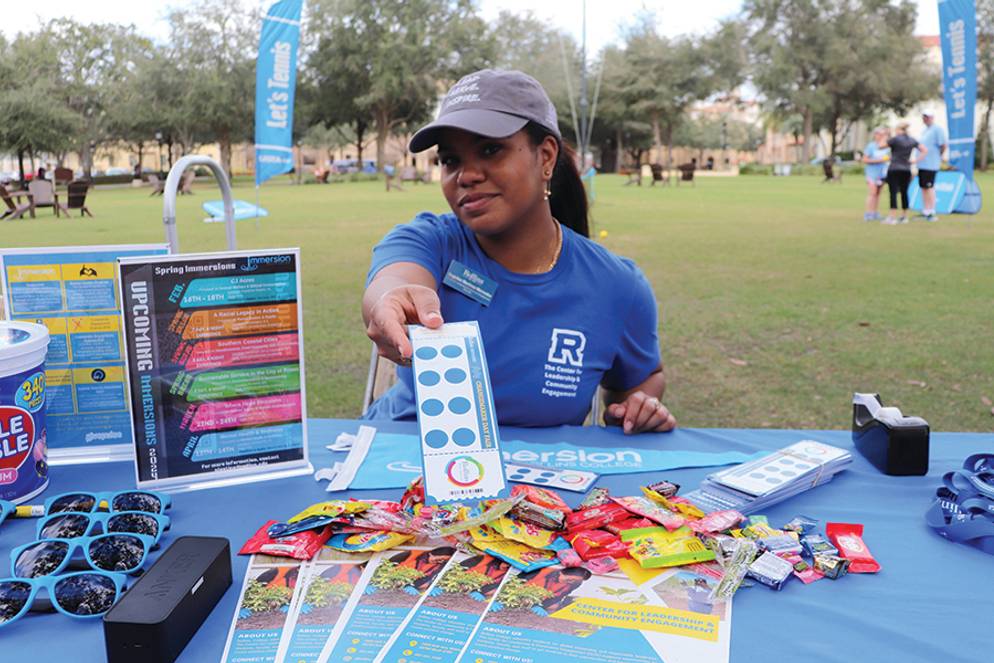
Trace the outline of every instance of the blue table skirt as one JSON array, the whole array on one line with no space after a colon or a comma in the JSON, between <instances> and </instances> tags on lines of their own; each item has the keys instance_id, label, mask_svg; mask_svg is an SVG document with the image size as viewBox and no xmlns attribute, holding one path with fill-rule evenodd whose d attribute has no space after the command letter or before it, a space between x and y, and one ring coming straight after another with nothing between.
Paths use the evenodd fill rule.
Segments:
<instances>
[{"instance_id":1,"label":"blue table skirt","mask_svg":"<svg viewBox=\"0 0 994 663\"><path fill-rule=\"evenodd\" d=\"M957 468L968 454L994 450L994 434L933 433L931 471L927 477L888 477L878 472L856 453L853 466L830 483L769 509L766 514L776 526L801 513L826 521L864 523L864 539L883 568L876 575L850 575L838 581L823 580L808 586L793 580L779 594L760 586L738 592L733 605L732 660L746 662L767 659L848 663L868 661L994 661L989 629L994 611L994 556L943 540L925 526L923 517L944 472ZM163 543L182 535L227 536L234 552L267 518L285 519L310 504L343 494L330 494L309 476L176 495L171 513L173 526ZM660 445L674 449L759 451L777 449L805 437L848 448L852 446L848 431L693 429L621 439L618 429L564 428L549 429L502 429L502 436L542 443L568 440L581 445ZM0 630L0 660L21 663L38 660L84 662L105 660L101 622L32 614ZM248 558L234 557L235 582L181 656L183 663L219 660ZM54 468L48 495L75 489L113 490L134 487L134 470L130 462ZM696 485L713 467L600 478L598 484L617 494L636 494L639 486L664 476L688 489ZM345 456L324 449L341 431L356 432L359 422L343 420L309 420L311 459L317 469ZM0 562L6 566L10 549L34 538L34 520L9 520L0 527ZM381 422L379 428L387 432L416 433L415 423ZM400 489L350 492L353 497L399 498ZM571 493L563 496L574 506L582 497Z\"/></svg>"}]
</instances>

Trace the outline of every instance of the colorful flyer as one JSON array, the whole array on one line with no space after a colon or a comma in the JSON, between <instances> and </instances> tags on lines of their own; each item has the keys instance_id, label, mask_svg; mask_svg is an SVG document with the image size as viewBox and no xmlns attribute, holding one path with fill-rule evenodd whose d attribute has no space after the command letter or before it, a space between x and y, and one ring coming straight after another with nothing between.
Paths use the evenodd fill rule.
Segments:
<instances>
[{"instance_id":1,"label":"colorful flyer","mask_svg":"<svg viewBox=\"0 0 994 663\"><path fill-rule=\"evenodd\" d=\"M315 559L302 565L299 582L301 589L291 609L285 628L277 660L295 663L315 663L332 632L368 561L368 555L344 553L325 547Z\"/></svg>"},{"instance_id":2,"label":"colorful flyer","mask_svg":"<svg viewBox=\"0 0 994 663\"><path fill-rule=\"evenodd\" d=\"M298 589L301 566L300 561L262 555L253 555L248 566L222 658L222 663L268 663L276 661L280 645L291 607L299 593Z\"/></svg>"},{"instance_id":3,"label":"colorful flyer","mask_svg":"<svg viewBox=\"0 0 994 663\"><path fill-rule=\"evenodd\" d=\"M442 545L433 547L417 546L403 547L374 554L368 563L334 630L326 643L318 659L318 663L372 663L391 636L450 561L456 551L453 546Z\"/></svg>"},{"instance_id":4,"label":"colorful flyer","mask_svg":"<svg viewBox=\"0 0 994 663\"><path fill-rule=\"evenodd\" d=\"M443 663L454 660L465 645L510 570L509 563L486 554L457 551L448 567L443 571L396 631L374 661L376 663L404 660L408 663Z\"/></svg>"},{"instance_id":5,"label":"colorful flyer","mask_svg":"<svg viewBox=\"0 0 994 663\"><path fill-rule=\"evenodd\" d=\"M0 277L3 287L3 309L7 319L35 322L46 326L51 334L46 364L47 420L47 443L51 462L74 462L102 457L127 457L131 455L132 421L127 395L124 350L121 329L121 306L116 278L116 260L121 257L162 255L168 252L167 244L110 246L54 247L0 250Z\"/></svg>"},{"instance_id":6,"label":"colorful flyer","mask_svg":"<svg viewBox=\"0 0 994 663\"><path fill-rule=\"evenodd\" d=\"M474 499L507 497L508 491L500 449L498 429L487 365L478 324L471 322L447 323L436 330L414 325L409 328L413 349L413 365L421 442L422 469L425 480L426 503L431 504Z\"/></svg>"},{"instance_id":7,"label":"colorful flyer","mask_svg":"<svg viewBox=\"0 0 994 663\"><path fill-rule=\"evenodd\" d=\"M119 260L130 395L135 425L136 470L139 486L179 488L220 478L243 475L248 479L307 469L305 391L298 249L202 254Z\"/></svg>"},{"instance_id":8,"label":"colorful flyer","mask_svg":"<svg viewBox=\"0 0 994 663\"><path fill-rule=\"evenodd\" d=\"M573 663L649 663L681 661L728 662L728 637L721 639L720 634L731 622L722 623L718 616L665 606L661 600L654 600L622 573L595 575L583 567L567 568L557 565L528 572L509 575L458 659L464 662L485 661L489 663L544 663L548 661L569 661Z\"/></svg>"}]
</instances>

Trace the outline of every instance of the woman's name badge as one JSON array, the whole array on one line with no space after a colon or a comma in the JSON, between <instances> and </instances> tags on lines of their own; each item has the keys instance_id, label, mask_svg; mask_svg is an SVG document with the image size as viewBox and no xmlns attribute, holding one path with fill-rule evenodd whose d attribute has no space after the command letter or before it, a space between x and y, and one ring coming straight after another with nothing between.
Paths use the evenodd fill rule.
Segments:
<instances>
[{"instance_id":1,"label":"woman's name badge","mask_svg":"<svg viewBox=\"0 0 994 663\"><path fill-rule=\"evenodd\" d=\"M486 306L490 304L499 284L495 280L483 275L455 260L452 260L443 279L443 283L464 295Z\"/></svg>"}]
</instances>

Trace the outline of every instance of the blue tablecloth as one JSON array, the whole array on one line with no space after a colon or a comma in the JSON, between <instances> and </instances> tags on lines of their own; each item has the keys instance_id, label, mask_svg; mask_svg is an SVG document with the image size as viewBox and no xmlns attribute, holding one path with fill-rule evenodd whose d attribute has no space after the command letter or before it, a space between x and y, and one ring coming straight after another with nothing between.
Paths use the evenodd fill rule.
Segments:
<instances>
[{"instance_id":1,"label":"blue tablecloth","mask_svg":"<svg viewBox=\"0 0 994 663\"><path fill-rule=\"evenodd\" d=\"M769 658L824 662L883 661L994 661L989 625L994 609L994 558L968 547L947 542L926 528L923 517L944 472L958 467L971 452L994 451L994 434L933 433L931 471L927 477L889 477L881 474L856 453L853 466L828 484L767 510L771 523L779 525L800 513L822 520L863 523L866 527L864 538L883 568L876 575L850 575L836 582L825 580L807 586L792 580L781 593L759 586L739 592L733 600L732 661L754 661ZM268 518L286 519L307 505L342 494L330 494L309 476L176 495L171 513L173 527L163 544L181 535L214 535L230 538L233 552ZM59 615L30 615L0 630L0 660L21 663L38 660L84 662L105 660L101 622L72 620ZM759 451L777 449L805 437L851 448L850 434L846 431L722 430L681 429L673 433L624 438L625 446L662 445L674 449ZM215 661L220 658L248 559L234 557L235 582L181 656L183 662ZM54 468L48 495L75 489L110 490L134 487L134 471L130 462ZM618 429L590 428L502 429L502 437L549 443L568 439L580 445L605 446L622 443ZM342 431L355 432L359 423L345 420L313 420L309 421L311 457L316 467L328 466L335 455L323 448ZM9 520L0 527L0 560L7 565L10 549L33 538L35 521ZM603 476L597 483L617 494L633 494L657 474ZM695 486L712 468L666 471L665 477L688 488ZM350 496L398 498L401 490L350 492ZM381 431L416 433L414 424L382 423ZM574 506L582 497L571 493L563 496Z\"/></svg>"}]
</instances>

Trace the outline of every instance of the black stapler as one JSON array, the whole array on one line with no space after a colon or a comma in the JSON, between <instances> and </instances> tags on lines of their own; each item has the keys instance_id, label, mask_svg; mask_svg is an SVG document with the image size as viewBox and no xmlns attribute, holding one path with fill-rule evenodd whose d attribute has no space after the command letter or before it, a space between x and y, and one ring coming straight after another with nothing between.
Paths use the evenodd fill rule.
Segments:
<instances>
[{"instance_id":1,"label":"black stapler","mask_svg":"<svg viewBox=\"0 0 994 663\"><path fill-rule=\"evenodd\" d=\"M872 464L885 474L901 476L924 475L928 473L929 453L929 425L923 418L915 416L904 416L898 407L884 407L878 394L854 393L852 434L854 445Z\"/></svg>"}]
</instances>

